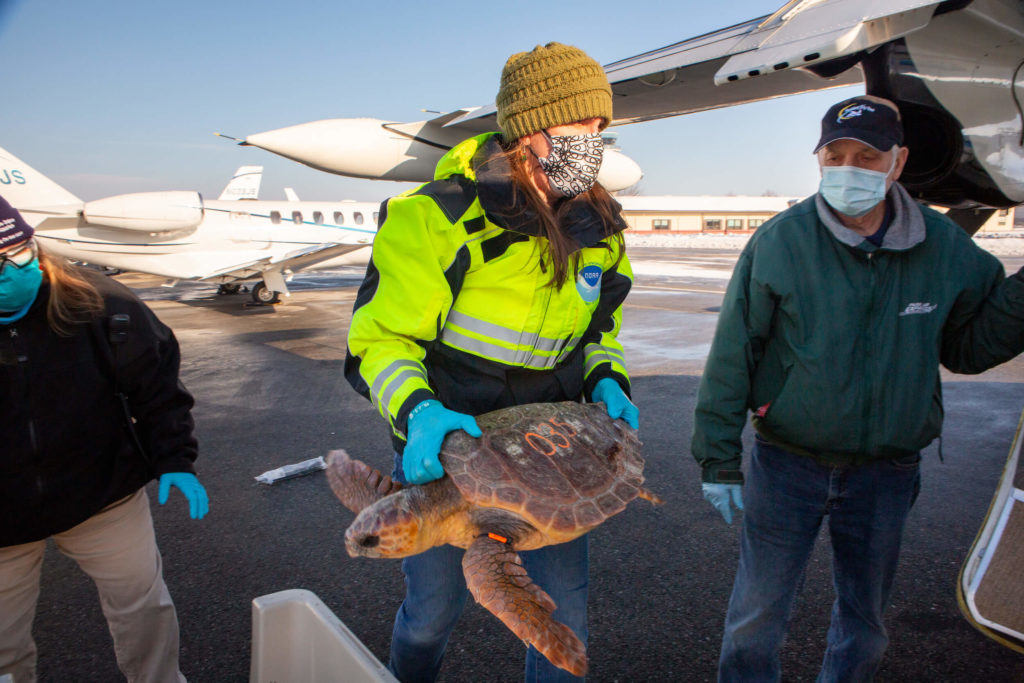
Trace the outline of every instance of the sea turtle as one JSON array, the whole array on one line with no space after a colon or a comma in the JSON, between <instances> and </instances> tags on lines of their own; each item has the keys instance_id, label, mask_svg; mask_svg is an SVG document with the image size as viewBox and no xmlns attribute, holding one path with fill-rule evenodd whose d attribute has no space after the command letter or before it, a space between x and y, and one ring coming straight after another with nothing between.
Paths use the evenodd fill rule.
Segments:
<instances>
[{"instance_id":1,"label":"sea turtle","mask_svg":"<svg viewBox=\"0 0 1024 683\"><path fill-rule=\"evenodd\" d=\"M447 543L466 549L462 565L471 595L526 643L533 645L554 664L577 675L586 674L586 650L572 630L550 617L556 606L549 595L529 579L516 552L566 542L586 533L640 497L658 505L662 500L642 487L644 462L636 432L623 422L609 418L604 405L566 402L529 404L495 411L476 417L483 434L477 439L460 430L446 436L440 456L446 476L425 485L404 487L340 450L329 453L327 475L334 494L357 516L345 533L346 549L351 556L401 558Z\"/></svg>"}]
</instances>

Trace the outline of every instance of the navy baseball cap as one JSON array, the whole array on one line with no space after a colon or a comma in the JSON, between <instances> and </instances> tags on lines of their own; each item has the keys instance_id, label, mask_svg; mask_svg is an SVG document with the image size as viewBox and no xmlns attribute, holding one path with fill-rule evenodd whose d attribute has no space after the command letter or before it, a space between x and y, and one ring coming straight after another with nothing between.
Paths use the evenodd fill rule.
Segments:
<instances>
[{"instance_id":1,"label":"navy baseball cap","mask_svg":"<svg viewBox=\"0 0 1024 683\"><path fill-rule=\"evenodd\" d=\"M838 139L853 139L864 143L880 151L888 151L895 145L903 145L903 129L897 113L893 108L864 97L856 97L834 104L824 116L821 123L821 136L814 150L815 154L824 146Z\"/></svg>"}]
</instances>

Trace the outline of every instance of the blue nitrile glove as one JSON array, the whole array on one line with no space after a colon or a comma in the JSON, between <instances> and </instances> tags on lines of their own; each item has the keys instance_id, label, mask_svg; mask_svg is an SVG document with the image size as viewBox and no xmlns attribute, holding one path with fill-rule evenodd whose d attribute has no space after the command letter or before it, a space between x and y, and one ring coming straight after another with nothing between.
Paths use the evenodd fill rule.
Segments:
<instances>
[{"instance_id":1,"label":"blue nitrile glove","mask_svg":"<svg viewBox=\"0 0 1024 683\"><path fill-rule=\"evenodd\" d=\"M190 473L176 472L163 474L160 478L159 485L158 501L161 506L167 502L171 486L177 487L184 495L189 502L190 510L190 517L194 519L202 519L209 510L207 493L195 475Z\"/></svg>"},{"instance_id":2,"label":"blue nitrile glove","mask_svg":"<svg viewBox=\"0 0 1024 683\"><path fill-rule=\"evenodd\" d=\"M423 484L442 477L444 472L438 457L445 437L449 432L462 429L474 437L480 437L482 433L474 417L446 409L439 400L429 399L418 404L410 413L408 420L408 441L403 453L402 462L403 472L408 483L415 484Z\"/></svg>"},{"instance_id":3,"label":"blue nitrile glove","mask_svg":"<svg viewBox=\"0 0 1024 683\"><path fill-rule=\"evenodd\" d=\"M703 497L721 513L726 523L731 525L733 513L730 504L730 499L738 510L743 510L742 489L742 484L708 483L702 484Z\"/></svg>"},{"instance_id":4,"label":"blue nitrile glove","mask_svg":"<svg viewBox=\"0 0 1024 683\"><path fill-rule=\"evenodd\" d=\"M638 429L638 409L628 398L617 381L610 377L605 377L596 383L592 396L593 402L604 402L609 416L614 419L622 419L634 429Z\"/></svg>"}]
</instances>

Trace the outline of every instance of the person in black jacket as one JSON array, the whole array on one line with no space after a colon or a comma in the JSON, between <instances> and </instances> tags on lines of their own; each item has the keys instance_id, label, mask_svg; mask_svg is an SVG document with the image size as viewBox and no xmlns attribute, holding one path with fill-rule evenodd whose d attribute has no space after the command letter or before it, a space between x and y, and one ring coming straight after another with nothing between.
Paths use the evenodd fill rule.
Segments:
<instances>
[{"instance_id":1,"label":"person in black jacket","mask_svg":"<svg viewBox=\"0 0 1024 683\"><path fill-rule=\"evenodd\" d=\"M0 197L0 431L4 441L0 454L0 675L10 673L18 683L36 680L36 649L31 632L39 591L40 576L46 538L53 538L58 549L74 560L95 582L114 643L118 665L129 681L185 681L178 667L179 634L176 613L162 575L162 562L155 540L145 483L159 477L159 503L164 504L173 485L188 499L191 518L201 519L208 511L207 494L195 475L196 441L193 436L192 397L178 379L180 352L174 334L129 290L110 278L45 254L33 238L34 230Z\"/></svg>"}]
</instances>

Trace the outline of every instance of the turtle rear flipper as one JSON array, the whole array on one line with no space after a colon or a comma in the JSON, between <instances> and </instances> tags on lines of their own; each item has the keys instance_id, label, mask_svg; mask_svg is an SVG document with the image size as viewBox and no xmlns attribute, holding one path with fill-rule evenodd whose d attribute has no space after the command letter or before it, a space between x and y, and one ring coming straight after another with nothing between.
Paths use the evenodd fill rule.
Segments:
<instances>
[{"instance_id":1,"label":"turtle rear flipper","mask_svg":"<svg viewBox=\"0 0 1024 683\"><path fill-rule=\"evenodd\" d=\"M664 500L656 494L646 489L641 487L637 496L648 501L654 505L660 505L664 504Z\"/></svg>"},{"instance_id":2,"label":"turtle rear flipper","mask_svg":"<svg viewBox=\"0 0 1024 683\"><path fill-rule=\"evenodd\" d=\"M533 646L553 664L578 676L585 676L587 669L587 659L584 645L570 628L552 618L556 605L550 596L530 579L522 565L521 558L508 544L482 535L470 545L463 558L463 566L468 588L477 601L496 616L524 642Z\"/></svg>"},{"instance_id":3,"label":"turtle rear flipper","mask_svg":"<svg viewBox=\"0 0 1024 683\"><path fill-rule=\"evenodd\" d=\"M358 460L351 459L344 449L331 450L325 459L327 466L326 472L329 486L345 507L357 514L362 510L385 496L400 490L403 486L377 470Z\"/></svg>"}]
</instances>

